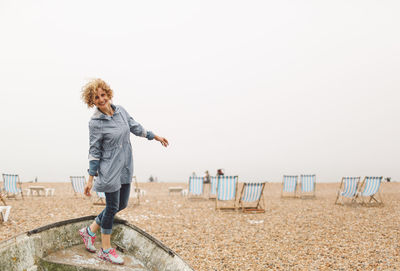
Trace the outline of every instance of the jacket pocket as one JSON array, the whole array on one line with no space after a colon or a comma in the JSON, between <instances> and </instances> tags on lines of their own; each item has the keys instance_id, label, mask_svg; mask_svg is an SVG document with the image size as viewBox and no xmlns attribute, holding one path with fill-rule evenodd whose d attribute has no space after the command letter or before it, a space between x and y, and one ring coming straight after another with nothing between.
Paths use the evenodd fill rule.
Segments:
<instances>
[{"instance_id":1,"label":"jacket pocket","mask_svg":"<svg viewBox=\"0 0 400 271\"><path fill-rule=\"evenodd\" d=\"M103 176L106 179L109 174L108 170L109 172L112 163L113 149L109 149L111 150L104 150L102 154L102 158L100 160L99 170L100 172Z\"/></svg>"},{"instance_id":2,"label":"jacket pocket","mask_svg":"<svg viewBox=\"0 0 400 271\"><path fill-rule=\"evenodd\" d=\"M102 154L102 159L110 159L112 155L112 150L104 150Z\"/></svg>"},{"instance_id":3,"label":"jacket pocket","mask_svg":"<svg viewBox=\"0 0 400 271\"><path fill-rule=\"evenodd\" d=\"M103 178L103 179L107 179L108 178L111 165L111 161L108 159L104 160L104 158L100 163L99 167L99 171Z\"/></svg>"}]
</instances>

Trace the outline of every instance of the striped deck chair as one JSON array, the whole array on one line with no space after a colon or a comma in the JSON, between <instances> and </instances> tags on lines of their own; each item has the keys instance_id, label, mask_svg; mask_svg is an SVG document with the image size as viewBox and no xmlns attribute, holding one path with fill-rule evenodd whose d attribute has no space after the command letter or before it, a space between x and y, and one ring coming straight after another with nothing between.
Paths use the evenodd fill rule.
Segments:
<instances>
[{"instance_id":1,"label":"striped deck chair","mask_svg":"<svg viewBox=\"0 0 400 271\"><path fill-rule=\"evenodd\" d=\"M8 198L17 198L17 195L21 194L21 198L23 199L22 185L20 180L19 175L15 174L2 174L3 176L3 187L5 195Z\"/></svg>"},{"instance_id":2,"label":"striped deck chair","mask_svg":"<svg viewBox=\"0 0 400 271\"><path fill-rule=\"evenodd\" d=\"M282 184L282 188L281 197L296 197L297 185L298 180L298 176L297 175L293 176L288 175L284 175L283 178Z\"/></svg>"},{"instance_id":3,"label":"striped deck chair","mask_svg":"<svg viewBox=\"0 0 400 271\"><path fill-rule=\"evenodd\" d=\"M313 175L300 175L301 194L301 197L315 197L316 176L315 174Z\"/></svg>"},{"instance_id":4,"label":"striped deck chair","mask_svg":"<svg viewBox=\"0 0 400 271\"><path fill-rule=\"evenodd\" d=\"M189 176L189 181L188 198L193 199L201 199L203 196L204 188L203 177L195 177L191 176L190 178Z\"/></svg>"},{"instance_id":5,"label":"striped deck chair","mask_svg":"<svg viewBox=\"0 0 400 271\"><path fill-rule=\"evenodd\" d=\"M210 176L210 186L209 195L209 199L215 199L217 194L217 177L213 176Z\"/></svg>"},{"instance_id":6,"label":"striped deck chair","mask_svg":"<svg viewBox=\"0 0 400 271\"><path fill-rule=\"evenodd\" d=\"M382 176L380 177L365 177L363 181L359 187L359 190L355 197L355 200L360 199L362 204L367 205L371 205L375 203L377 205L383 205L383 202L379 191L383 177ZM369 198L367 202L365 200L364 202L365 197ZM376 194L379 198L380 199L375 198Z\"/></svg>"},{"instance_id":7,"label":"striped deck chair","mask_svg":"<svg viewBox=\"0 0 400 271\"><path fill-rule=\"evenodd\" d=\"M343 199L346 198L351 199L351 202L354 202L358 187L360 181L360 177L342 177L341 183L337 195L336 199L335 204L342 204L343 206Z\"/></svg>"},{"instance_id":8,"label":"striped deck chair","mask_svg":"<svg viewBox=\"0 0 400 271\"><path fill-rule=\"evenodd\" d=\"M216 204L215 206L216 210L236 210L236 198L238 182L238 176L218 176L217 181L217 191ZM221 204L225 202L228 202L233 203L233 207L222 207Z\"/></svg>"},{"instance_id":9,"label":"striped deck chair","mask_svg":"<svg viewBox=\"0 0 400 271\"><path fill-rule=\"evenodd\" d=\"M70 176L70 178L72 186L74 193L75 196L80 194L83 195L84 195L84 188L86 185L86 181L85 176Z\"/></svg>"},{"instance_id":10,"label":"striped deck chair","mask_svg":"<svg viewBox=\"0 0 400 271\"><path fill-rule=\"evenodd\" d=\"M241 191L241 195L239 201L239 208L244 212L265 212L265 210L263 206L263 201L260 200L263 198L263 193L265 186L265 182L261 182L257 183L256 182L252 183L244 183ZM244 206L248 204L249 203L253 203L253 205L251 206Z\"/></svg>"}]
</instances>

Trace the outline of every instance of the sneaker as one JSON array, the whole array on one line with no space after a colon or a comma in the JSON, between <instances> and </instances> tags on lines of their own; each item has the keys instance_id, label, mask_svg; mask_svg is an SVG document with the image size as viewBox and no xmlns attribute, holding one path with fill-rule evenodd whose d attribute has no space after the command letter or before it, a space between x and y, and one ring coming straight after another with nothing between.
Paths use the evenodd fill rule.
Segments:
<instances>
[{"instance_id":1,"label":"sneaker","mask_svg":"<svg viewBox=\"0 0 400 271\"><path fill-rule=\"evenodd\" d=\"M117 254L116 255L116 250L113 248L110 249L108 253L104 252L102 248L99 251L97 256L102 259L110 262L114 264L118 264L120 265L124 264L124 261L122 257Z\"/></svg>"},{"instance_id":2,"label":"sneaker","mask_svg":"<svg viewBox=\"0 0 400 271\"><path fill-rule=\"evenodd\" d=\"M96 252L96 247L95 249L94 244L96 237L97 236L92 237L91 234L90 236L87 230L87 227L85 227L80 230L79 231L80 236L81 236L86 248L89 252L94 253Z\"/></svg>"}]
</instances>

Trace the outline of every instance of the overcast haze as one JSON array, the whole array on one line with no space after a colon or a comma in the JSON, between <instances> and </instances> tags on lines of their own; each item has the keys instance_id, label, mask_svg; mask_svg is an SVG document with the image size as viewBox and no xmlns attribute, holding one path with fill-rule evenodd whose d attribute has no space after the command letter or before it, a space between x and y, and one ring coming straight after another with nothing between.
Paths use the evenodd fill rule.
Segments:
<instances>
[{"instance_id":1,"label":"overcast haze","mask_svg":"<svg viewBox=\"0 0 400 271\"><path fill-rule=\"evenodd\" d=\"M23 181L31 181L38 175L39 181L68 181L70 175L85 175L88 167L88 122L92 113L80 99L80 91L88 79L100 77L110 84L115 93L113 102L123 106L142 126L171 141L166 150L157 142L132 136L135 173L142 182L152 174L162 181L185 181L194 170L200 176L208 169L213 176L218 168L224 168L227 175L239 175L239 181L252 180L280 181L283 174L316 173L318 181L338 181L342 175L378 175L400 180L399 163L400 34L400 1L103 1L0 1L0 45L1 107L0 173L19 173Z\"/></svg>"}]
</instances>

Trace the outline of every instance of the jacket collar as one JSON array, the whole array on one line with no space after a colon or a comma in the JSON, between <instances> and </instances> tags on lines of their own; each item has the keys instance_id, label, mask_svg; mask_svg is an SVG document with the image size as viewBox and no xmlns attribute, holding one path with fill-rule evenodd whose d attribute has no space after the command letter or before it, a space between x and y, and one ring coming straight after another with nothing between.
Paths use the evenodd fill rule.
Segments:
<instances>
[{"instance_id":1,"label":"jacket collar","mask_svg":"<svg viewBox=\"0 0 400 271\"><path fill-rule=\"evenodd\" d=\"M111 119L111 116L109 116L103 113L96 107L92 116L91 119L107 119L107 120ZM116 105L111 104L111 108L112 107L114 111L114 115L118 114L120 111L119 106L114 106Z\"/></svg>"}]
</instances>

